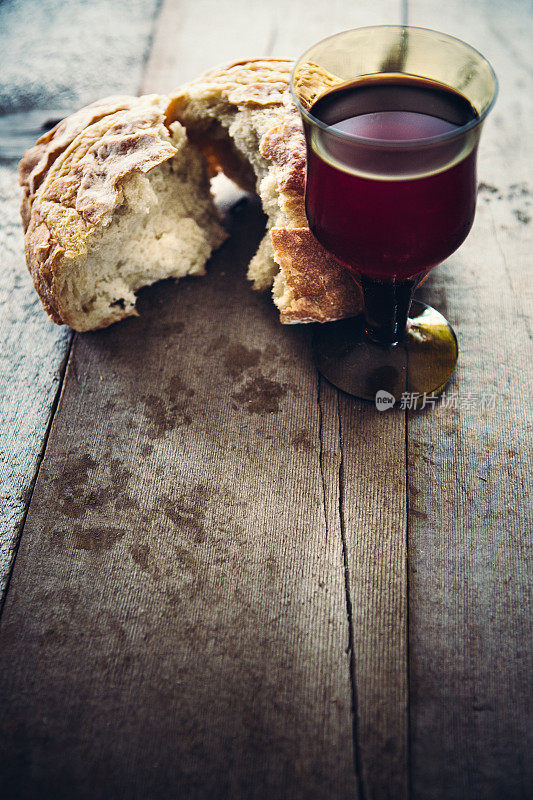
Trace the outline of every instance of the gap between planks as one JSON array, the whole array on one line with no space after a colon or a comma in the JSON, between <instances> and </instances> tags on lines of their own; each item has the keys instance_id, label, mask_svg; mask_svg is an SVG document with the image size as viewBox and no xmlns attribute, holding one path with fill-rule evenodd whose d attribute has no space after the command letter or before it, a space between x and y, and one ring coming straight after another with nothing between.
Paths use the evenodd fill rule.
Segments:
<instances>
[{"instance_id":1,"label":"gap between planks","mask_svg":"<svg viewBox=\"0 0 533 800\"><path fill-rule=\"evenodd\" d=\"M11 559L2 584L0 581L0 622L12 576L18 551L23 534L35 487L45 454L56 413L59 407L72 351L78 334L72 330L67 344L64 356L58 371L58 385L50 406L50 413L45 429L41 449L36 459L34 472L24 496L24 503L18 532L15 536L15 541L13 546ZM149 60L153 47L157 25L162 8L165 4L165 0L157 0L158 4L151 25L151 32L148 38L148 43L144 51L144 67L141 80L138 85L138 92L142 92ZM37 313L45 313L39 308Z\"/></svg>"},{"instance_id":2,"label":"gap between planks","mask_svg":"<svg viewBox=\"0 0 533 800\"><path fill-rule=\"evenodd\" d=\"M366 794L363 779L362 761L359 743L358 704L358 696L354 664L354 660L356 656L354 644L354 628L352 608L352 594L350 584L350 575L348 553L346 537L344 507L344 460L341 417L339 403L339 395L337 391L338 437L340 457L339 464L339 504L338 509L344 572L346 607L349 640L348 641L349 669L352 698L352 728L354 763L358 788L361 800L365 800Z\"/></svg>"},{"instance_id":3,"label":"gap between planks","mask_svg":"<svg viewBox=\"0 0 533 800\"><path fill-rule=\"evenodd\" d=\"M9 590L9 588L19 547L21 542L35 487L46 451L48 442L53 425L57 409L59 405L65 381L70 356L76 334L70 337L62 364L59 371L58 387L52 403L49 419L46 428L43 439L43 443L36 464L36 468L27 493L25 506L20 525L19 531L13 551L11 563L5 581L3 590L0 594L0 624L2 617L2 613Z\"/></svg>"}]
</instances>

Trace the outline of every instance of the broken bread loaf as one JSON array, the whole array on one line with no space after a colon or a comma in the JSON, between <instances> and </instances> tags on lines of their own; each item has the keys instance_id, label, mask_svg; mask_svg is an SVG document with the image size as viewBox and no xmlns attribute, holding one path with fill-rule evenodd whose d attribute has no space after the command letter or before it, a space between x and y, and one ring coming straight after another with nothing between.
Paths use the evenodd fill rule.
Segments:
<instances>
[{"instance_id":1,"label":"broken bread loaf","mask_svg":"<svg viewBox=\"0 0 533 800\"><path fill-rule=\"evenodd\" d=\"M168 98L151 95L142 97L111 97L85 108L60 123L25 154L18 169L23 190L22 212L27 263L44 307L56 323L66 323L79 332L103 327L135 313L135 291L160 279L205 274L205 262L226 237L210 193L209 177L205 157L187 138L184 127L178 122L168 123Z\"/></svg>"},{"instance_id":2,"label":"broken bread loaf","mask_svg":"<svg viewBox=\"0 0 533 800\"><path fill-rule=\"evenodd\" d=\"M27 263L44 306L56 323L65 323L80 331L103 327L135 313L135 293L143 286L164 278L204 274L205 262L226 237L210 193L209 177L221 171L246 190L258 192L268 219L267 231L247 271L256 289L271 289L283 323L325 322L353 315L360 309L359 292L348 271L323 249L310 232L305 213L306 146L301 121L290 95L289 84L292 61L256 58L212 70L175 92L171 98L154 95L141 97L117 96L98 101L62 121L25 154L19 167L23 192L22 213ZM338 78L312 70L305 76L310 99Z\"/></svg>"},{"instance_id":3,"label":"broken bread loaf","mask_svg":"<svg viewBox=\"0 0 533 800\"><path fill-rule=\"evenodd\" d=\"M289 83L293 61L270 59L256 59L235 63L212 70L174 92L169 107L169 117L185 126L190 139L202 149L208 160L213 174L220 170L247 191L257 191L268 219L268 229L249 267L248 275L258 290L273 286L273 298L284 323L328 321L356 314L360 306L359 292L347 269L326 252L310 232L305 213L306 146L301 121L290 94ZM309 92L319 94L328 83L336 83L338 78L318 73L309 75Z\"/></svg>"}]
</instances>

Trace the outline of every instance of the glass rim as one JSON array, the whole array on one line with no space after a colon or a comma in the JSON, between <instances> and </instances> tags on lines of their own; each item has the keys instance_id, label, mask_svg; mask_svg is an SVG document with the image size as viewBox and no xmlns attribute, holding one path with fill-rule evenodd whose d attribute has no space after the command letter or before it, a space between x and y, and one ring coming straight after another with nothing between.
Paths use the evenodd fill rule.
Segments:
<instances>
[{"instance_id":1,"label":"glass rim","mask_svg":"<svg viewBox=\"0 0 533 800\"><path fill-rule=\"evenodd\" d=\"M289 84L291 95L298 111L311 125L328 132L332 136L344 142L349 142L371 148L388 150L427 147L454 140L462 137L482 124L493 107L498 96L499 84L496 74L489 60L478 50L463 40L449 34L434 29L417 26L384 24L358 27L337 32L316 42L298 57L291 72ZM388 140L369 138L346 132L336 130L313 115L302 105L297 95L294 85L295 73L305 57L319 45L349 32L386 29L400 31L422 31L436 34L459 43L479 57L488 67L494 82L494 90L490 102L483 112L468 122L454 130L430 137L407 140ZM413 77L421 77L411 73L377 72L363 73L360 77L364 77L383 74L393 75L395 74Z\"/></svg>"}]
</instances>

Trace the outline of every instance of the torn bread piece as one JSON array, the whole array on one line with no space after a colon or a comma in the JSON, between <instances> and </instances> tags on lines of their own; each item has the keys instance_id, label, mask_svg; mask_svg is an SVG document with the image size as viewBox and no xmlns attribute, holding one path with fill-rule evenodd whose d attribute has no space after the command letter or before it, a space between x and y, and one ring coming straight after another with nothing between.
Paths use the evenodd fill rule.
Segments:
<instances>
[{"instance_id":1,"label":"torn bread piece","mask_svg":"<svg viewBox=\"0 0 533 800\"><path fill-rule=\"evenodd\" d=\"M256 59L238 62L209 71L172 94L169 110L170 118L178 120L186 127L189 138L203 150L214 173L222 171L246 191L257 191L268 219L267 232L248 268L248 276L257 290L273 287L273 299L284 323L328 321L354 315L360 310L360 293L348 270L327 253L310 232L305 213L306 144L300 117L290 95L289 84L293 62L289 60ZM337 78L317 73L309 75L309 91L318 92L324 84L333 85Z\"/></svg>"},{"instance_id":2,"label":"torn bread piece","mask_svg":"<svg viewBox=\"0 0 533 800\"><path fill-rule=\"evenodd\" d=\"M23 190L22 214L25 231L26 260L43 305L54 321L81 331L104 327L135 313L136 293L141 287L162 279L204 274L207 258L227 238L210 193L208 169L204 156L188 139L184 129L177 121L169 125L167 97L152 95L141 97L116 97L100 101L65 119L25 154L18 169Z\"/></svg>"}]
</instances>

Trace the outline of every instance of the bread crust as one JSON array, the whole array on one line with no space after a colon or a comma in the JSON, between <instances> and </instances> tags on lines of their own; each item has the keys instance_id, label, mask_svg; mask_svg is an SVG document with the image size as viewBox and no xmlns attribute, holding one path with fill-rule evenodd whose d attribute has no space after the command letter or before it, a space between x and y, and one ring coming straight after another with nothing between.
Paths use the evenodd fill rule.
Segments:
<instances>
[{"instance_id":1,"label":"bread crust","mask_svg":"<svg viewBox=\"0 0 533 800\"><path fill-rule=\"evenodd\" d=\"M112 97L81 110L63 121L24 155L19 168L20 181L23 187L22 216L25 223L25 249L26 261L36 289L47 312L56 323L79 327L79 322L72 310L63 303L58 281L71 262L85 251L90 234L98 224L109 221L119 202L119 184L134 171L145 172L173 157L175 149L169 142L162 139L158 130L165 119L166 103L164 98L150 96L142 100L132 97ZM118 308L108 318L102 319L99 327L104 327L127 315Z\"/></svg>"},{"instance_id":2,"label":"bread crust","mask_svg":"<svg viewBox=\"0 0 533 800\"><path fill-rule=\"evenodd\" d=\"M18 170L20 184L23 190L23 197L21 211L24 231L28 227L32 203L36 192L45 179L54 161L71 145L73 141L84 129L108 115L131 107L136 98L123 95L116 95L103 99L85 107L61 121L49 131L39 138L36 144L25 152L19 164Z\"/></svg>"},{"instance_id":3,"label":"bread crust","mask_svg":"<svg viewBox=\"0 0 533 800\"><path fill-rule=\"evenodd\" d=\"M174 157L178 151L172 142L169 130L166 126L168 97L147 95L142 97L111 97L85 108L63 121L24 155L19 168L20 181L23 189L22 216L25 229L25 250L27 265L45 309L57 324L65 323L78 330L107 326L120 319L137 313L134 307L124 308L119 304L100 316L88 318L84 306L76 307L64 289L65 279L78 261L88 253L93 233L106 227L123 201L122 185L136 173L146 173ZM212 235L212 244L218 246L225 237L221 227L218 233Z\"/></svg>"},{"instance_id":4,"label":"bread crust","mask_svg":"<svg viewBox=\"0 0 533 800\"><path fill-rule=\"evenodd\" d=\"M282 322L288 324L303 322L330 322L347 316L346 311L360 308L361 300L360 291L346 266L339 270L339 263L326 252L307 227L298 228L273 228L271 232L276 258L285 275L283 301L278 303Z\"/></svg>"},{"instance_id":5,"label":"bread crust","mask_svg":"<svg viewBox=\"0 0 533 800\"><path fill-rule=\"evenodd\" d=\"M256 58L236 61L210 69L188 84L172 93L169 108L171 119L175 119L181 104L188 99L191 88L211 94L214 102L223 102L236 106L264 107L283 105L288 101L290 76L294 63L291 59Z\"/></svg>"},{"instance_id":6,"label":"bread crust","mask_svg":"<svg viewBox=\"0 0 533 800\"><path fill-rule=\"evenodd\" d=\"M292 99L289 86L294 61L275 59L252 59L230 63L211 70L172 94L169 110L172 119L178 119L193 137L200 131L204 141L209 141L211 159L217 168L235 180L236 169L227 167L228 139L209 135L213 124L221 115L249 109L259 129L263 120L267 127L259 142L259 154L275 168L277 189L285 218L285 225L274 225L267 234L271 239L274 257L286 282L287 291L279 292L279 280L275 281L274 300L280 311L282 323L324 322L354 315L360 311L360 294L347 268L334 259L320 244L310 231L305 212L305 184L307 149L301 119ZM324 85L332 86L339 80L317 68L306 71L305 80L305 95L312 99L323 90ZM250 190L250 184L237 180L243 188ZM240 175L245 172L241 164Z\"/></svg>"}]
</instances>

